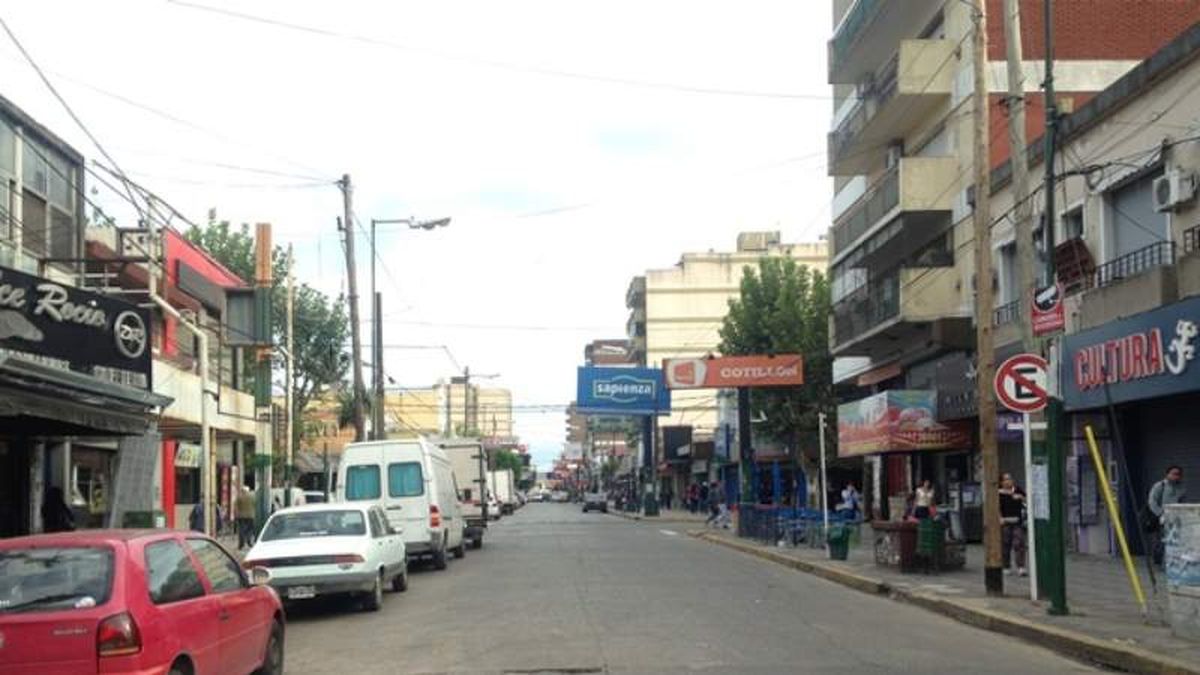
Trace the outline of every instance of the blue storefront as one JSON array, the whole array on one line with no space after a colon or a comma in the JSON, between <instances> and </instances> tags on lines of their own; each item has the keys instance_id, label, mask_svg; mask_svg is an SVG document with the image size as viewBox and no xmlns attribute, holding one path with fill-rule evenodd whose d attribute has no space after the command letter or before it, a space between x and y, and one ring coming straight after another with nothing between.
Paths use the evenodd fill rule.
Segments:
<instances>
[{"instance_id":1,"label":"blue storefront","mask_svg":"<svg viewBox=\"0 0 1200 675\"><path fill-rule=\"evenodd\" d=\"M1065 410L1071 415L1071 442L1067 460L1068 515L1077 551L1089 553L1115 553L1113 533L1102 506L1095 470L1083 437L1085 424L1093 426L1122 505L1122 518L1132 531L1136 529L1137 515L1151 486L1164 475L1168 466L1178 465L1184 468L1185 483L1200 484L1200 363L1196 363L1200 306L1200 298L1191 298L1064 337L1059 375ZM1123 447L1129 474L1122 472L1118 447ZM1131 531L1131 546L1140 551L1140 538Z\"/></svg>"}]
</instances>

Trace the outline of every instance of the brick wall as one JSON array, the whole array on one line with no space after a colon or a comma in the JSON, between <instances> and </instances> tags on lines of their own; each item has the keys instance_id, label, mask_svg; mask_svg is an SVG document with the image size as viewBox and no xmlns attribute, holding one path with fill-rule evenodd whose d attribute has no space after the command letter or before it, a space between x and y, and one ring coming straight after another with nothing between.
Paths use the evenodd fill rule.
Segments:
<instances>
[{"instance_id":1,"label":"brick wall","mask_svg":"<svg viewBox=\"0 0 1200 675\"><path fill-rule=\"evenodd\" d=\"M1004 103L1004 94L993 93L989 96L990 110L989 115L990 165L994 169L1008 160L1010 151L1008 132L1008 108ZM1026 93L1026 141L1031 144L1042 137L1045 127L1044 122L1045 118L1044 95L1037 91ZM1078 109L1095 96L1097 92L1056 92L1061 114L1065 114Z\"/></svg>"},{"instance_id":2,"label":"brick wall","mask_svg":"<svg viewBox=\"0 0 1200 675\"><path fill-rule=\"evenodd\" d=\"M1200 21L1200 0L1054 0L1054 40L1055 58L1059 60L1102 59L1144 59L1187 28ZM1044 0L1020 0L1024 60L1044 59ZM987 0L989 60L1004 60L1005 54L1003 0Z\"/></svg>"}]
</instances>

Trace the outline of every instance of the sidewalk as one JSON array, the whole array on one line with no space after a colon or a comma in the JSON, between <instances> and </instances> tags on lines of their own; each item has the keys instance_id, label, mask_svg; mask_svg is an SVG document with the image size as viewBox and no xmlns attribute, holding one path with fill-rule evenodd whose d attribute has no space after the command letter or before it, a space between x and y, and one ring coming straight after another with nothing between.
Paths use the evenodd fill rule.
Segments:
<instances>
[{"instance_id":1,"label":"sidewalk","mask_svg":"<svg viewBox=\"0 0 1200 675\"><path fill-rule=\"evenodd\" d=\"M644 519L648 521L677 524L690 524L703 525L708 517L708 512L698 512L694 514L685 509L661 509L658 517L644 517L641 512L627 512L616 510L611 504L609 513L631 520L640 520Z\"/></svg>"},{"instance_id":2,"label":"sidewalk","mask_svg":"<svg viewBox=\"0 0 1200 675\"><path fill-rule=\"evenodd\" d=\"M988 598L983 585L983 546L968 546L966 569L934 574L902 574L896 569L875 565L869 526L864 526L862 543L851 548L848 561L829 561L824 548L772 547L751 539L740 539L730 530L692 530L692 536L733 548L870 593L883 594L936 611L966 623L1033 641L1061 652L1112 667L1139 672L1200 673L1200 644L1174 637L1165 622L1166 588L1160 575L1158 594L1151 599L1150 618L1144 622L1120 561L1096 556L1070 555L1067 565L1069 616L1050 616L1045 602L1033 603L1029 598L1028 578L1005 576L1005 598ZM1143 586L1148 598L1153 592L1142 566Z\"/></svg>"}]
</instances>

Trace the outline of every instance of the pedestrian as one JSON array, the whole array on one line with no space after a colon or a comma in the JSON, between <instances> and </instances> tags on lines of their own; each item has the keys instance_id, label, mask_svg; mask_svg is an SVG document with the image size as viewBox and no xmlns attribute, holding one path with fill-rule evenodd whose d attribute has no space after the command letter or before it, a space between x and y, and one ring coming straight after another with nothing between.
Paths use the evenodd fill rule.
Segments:
<instances>
[{"instance_id":1,"label":"pedestrian","mask_svg":"<svg viewBox=\"0 0 1200 675\"><path fill-rule=\"evenodd\" d=\"M1015 572L1020 576L1026 576L1027 533L1026 528L1027 513L1026 506L1026 494L1015 482L1010 473L1004 473L999 491L999 505L1002 527L1002 559L1005 573L1011 574L1014 570L1010 567L1010 563L1015 563Z\"/></svg>"},{"instance_id":2,"label":"pedestrian","mask_svg":"<svg viewBox=\"0 0 1200 675\"><path fill-rule=\"evenodd\" d=\"M922 519L929 518L932 514L936 496L932 483L929 479L924 479L916 489L914 501L914 511L913 515L918 519Z\"/></svg>"},{"instance_id":3,"label":"pedestrian","mask_svg":"<svg viewBox=\"0 0 1200 675\"><path fill-rule=\"evenodd\" d=\"M1182 482L1183 476L1183 468L1177 465L1171 465L1167 470L1164 478L1153 485L1149 493L1147 505L1150 512L1147 518L1146 529L1150 532L1153 544L1152 551L1153 560L1155 564L1161 566L1163 562L1164 548L1162 533L1166 505L1183 503L1187 496Z\"/></svg>"},{"instance_id":4,"label":"pedestrian","mask_svg":"<svg viewBox=\"0 0 1200 675\"><path fill-rule=\"evenodd\" d=\"M697 512L699 499L699 486L693 481L689 486L687 492L687 508L693 514Z\"/></svg>"},{"instance_id":5,"label":"pedestrian","mask_svg":"<svg viewBox=\"0 0 1200 675\"><path fill-rule=\"evenodd\" d=\"M41 513L43 521L43 531L47 533L71 531L75 530L74 514L65 501L63 489L55 486L47 488L41 508Z\"/></svg>"},{"instance_id":6,"label":"pedestrian","mask_svg":"<svg viewBox=\"0 0 1200 675\"><path fill-rule=\"evenodd\" d=\"M672 491L669 485L664 487L662 495L663 505L666 510L670 510L671 508L673 497Z\"/></svg>"},{"instance_id":7,"label":"pedestrian","mask_svg":"<svg viewBox=\"0 0 1200 675\"><path fill-rule=\"evenodd\" d=\"M853 482L847 482L841 493L841 502L837 505L836 510L843 512L852 520L858 520L861 507L861 497Z\"/></svg>"},{"instance_id":8,"label":"pedestrian","mask_svg":"<svg viewBox=\"0 0 1200 675\"><path fill-rule=\"evenodd\" d=\"M205 532L205 519L203 498L202 496L192 508L189 514L189 528L194 531L201 532Z\"/></svg>"},{"instance_id":9,"label":"pedestrian","mask_svg":"<svg viewBox=\"0 0 1200 675\"><path fill-rule=\"evenodd\" d=\"M706 527L715 523L720 515L720 506L723 501L721 494L715 481L710 489L707 485L705 489L707 496L707 507L709 511L709 515L705 522Z\"/></svg>"},{"instance_id":10,"label":"pedestrian","mask_svg":"<svg viewBox=\"0 0 1200 675\"><path fill-rule=\"evenodd\" d=\"M248 486L242 485L235 502L235 511L238 533L238 549L253 546L255 537L254 526L256 507L254 496Z\"/></svg>"}]
</instances>

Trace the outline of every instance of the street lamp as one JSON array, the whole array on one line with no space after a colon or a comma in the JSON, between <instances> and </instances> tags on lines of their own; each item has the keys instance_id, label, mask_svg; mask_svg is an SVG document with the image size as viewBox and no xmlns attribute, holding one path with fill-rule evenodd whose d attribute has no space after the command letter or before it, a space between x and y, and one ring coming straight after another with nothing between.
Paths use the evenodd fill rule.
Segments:
<instances>
[{"instance_id":1,"label":"street lamp","mask_svg":"<svg viewBox=\"0 0 1200 675\"><path fill-rule=\"evenodd\" d=\"M381 224L407 224L410 229L418 229L428 231L449 225L451 219L447 217L433 220L418 221L414 218L394 219L372 219L370 235L372 251L371 270L371 283L374 355L372 367L373 375L373 388L375 396L375 403L372 413L372 434L375 440L384 440L386 436L384 423L383 360L381 314L381 298L376 289L376 262L379 256L376 247L376 227Z\"/></svg>"}]
</instances>

